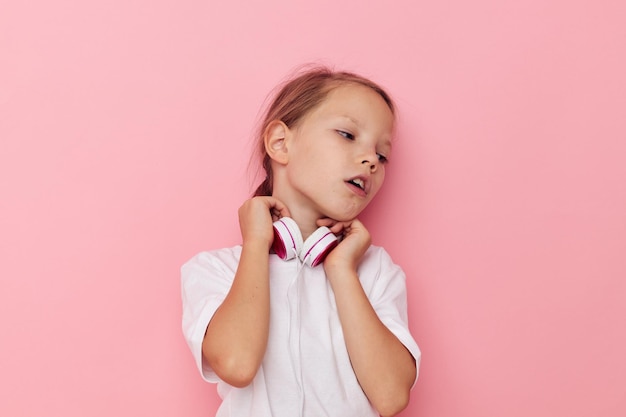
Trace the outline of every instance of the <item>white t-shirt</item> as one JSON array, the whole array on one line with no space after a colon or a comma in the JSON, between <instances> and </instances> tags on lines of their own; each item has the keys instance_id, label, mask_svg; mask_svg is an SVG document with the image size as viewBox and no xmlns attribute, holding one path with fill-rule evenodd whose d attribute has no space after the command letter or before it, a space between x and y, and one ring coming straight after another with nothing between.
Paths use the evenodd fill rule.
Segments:
<instances>
[{"instance_id":1,"label":"white t-shirt","mask_svg":"<svg viewBox=\"0 0 626 417\"><path fill-rule=\"evenodd\" d=\"M297 259L283 261L275 255L270 255L270 320L268 345L262 364L251 384L243 388L233 387L220 380L203 359L202 343L209 321L228 293L235 275L241 253L241 245L199 254L182 266L183 331L201 374L206 381L217 383L218 392L223 401L216 417L320 417L324 416L351 417L379 416L362 390L352 369L336 307L333 291L321 265L313 268L304 265ZM365 254L358 268L360 282L379 318L410 352L419 366L420 351L408 329L405 276L401 268L394 264L385 249L371 245Z\"/></svg>"}]
</instances>

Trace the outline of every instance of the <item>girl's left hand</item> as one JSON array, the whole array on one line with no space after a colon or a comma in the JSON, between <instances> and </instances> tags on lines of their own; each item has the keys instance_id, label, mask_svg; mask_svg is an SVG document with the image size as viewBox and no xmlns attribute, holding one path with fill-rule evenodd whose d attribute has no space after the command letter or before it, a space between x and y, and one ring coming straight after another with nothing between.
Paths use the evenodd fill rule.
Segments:
<instances>
[{"instance_id":1,"label":"girl's left hand","mask_svg":"<svg viewBox=\"0 0 626 417\"><path fill-rule=\"evenodd\" d=\"M329 218L324 218L317 221L317 225L329 227L334 234L340 236L340 242L327 256L324 261L324 267L327 272L329 268L348 268L355 270L362 257L371 243L371 237L368 231L363 224L357 218L350 221L339 222Z\"/></svg>"}]
</instances>

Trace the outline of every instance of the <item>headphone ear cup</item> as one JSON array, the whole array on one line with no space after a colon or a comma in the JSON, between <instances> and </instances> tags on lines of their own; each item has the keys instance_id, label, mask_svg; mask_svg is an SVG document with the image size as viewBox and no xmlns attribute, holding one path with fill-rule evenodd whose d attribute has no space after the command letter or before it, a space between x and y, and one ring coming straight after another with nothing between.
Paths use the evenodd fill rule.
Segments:
<instances>
[{"instance_id":1,"label":"headphone ear cup","mask_svg":"<svg viewBox=\"0 0 626 417\"><path fill-rule=\"evenodd\" d=\"M310 266L314 267L322 263L326 256L338 243L337 237L326 227L320 227L305 241L299 254L299 256L302 262Z\"/></svg>"},{"instance_id":2,"label":"headphone ear cup","mask_svg":"<svg viewBox=\"0 0 626 417\"><path fill-rule=\"evenodd\" d=\"M295 258L300 252L303 245L303 241L301 233L296 223L292 218L284 217L273 223L274 235L274 239L272 243L272 249L282 260L289 260Z\"/></svg>"}]
</instances>

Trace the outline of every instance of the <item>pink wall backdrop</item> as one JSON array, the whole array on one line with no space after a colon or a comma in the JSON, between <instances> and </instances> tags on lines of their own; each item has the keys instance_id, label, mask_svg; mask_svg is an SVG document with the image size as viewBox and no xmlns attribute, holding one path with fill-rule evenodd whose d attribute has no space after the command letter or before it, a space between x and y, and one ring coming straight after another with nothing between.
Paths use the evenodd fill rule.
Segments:
<instances>
[{"instance_id":1,"label":"pink wall backdrop","mask_svg":"<svg viewBox=\"0 0 626 417\"><path fill-rule=\"evenodd\" d=\"M424 352L421 374L405 416L446 417L620 417L626 415L626 12L625 2L613 0L444 1L238 1L152 0L120 1L3 1L0 13L0 416L24 417L125 416L212 416L219 402L214 387L200 380L181 334L179 266L198 251L235 244L240 240L236 211L253 186L247 168L252 132L266 93L297 65L315 60L362 73L388 87L401 108L399 135L385 189L363 218L378 244L384 245L408 273L411 327Z\"/></svg>"}]
</instances>

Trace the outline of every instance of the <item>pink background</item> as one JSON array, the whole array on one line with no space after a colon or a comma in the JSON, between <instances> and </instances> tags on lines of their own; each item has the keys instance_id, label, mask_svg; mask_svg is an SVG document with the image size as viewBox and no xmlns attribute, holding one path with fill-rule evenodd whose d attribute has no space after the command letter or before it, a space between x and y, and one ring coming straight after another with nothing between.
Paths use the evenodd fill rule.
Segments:
<instances>
[{"instance_id":1,"label":"pink background","mask_svg":"<svg viewBox=\"0 0 626 417\"><path fill-rule=\"evenodd\" d=\"M239 240L236 211L253 187L247 165L252 133L267 92L295 67L307 61L325 62L370 76L391 90L401 109L398 140L384 191L363 218L378 244L384 245L408 273L411 327L423 351L422 373L405 416L451 417L518 416L618 417L626 415L626 7L621 0L545 1L480 0L365 2L359 0L214 2L186 0L34 1L4 1L0 12L0 416L209 416L219 404L214 386L202 383L181 334L179 266L198 251L236 244Z\"/></svg>"}]
</instances>

